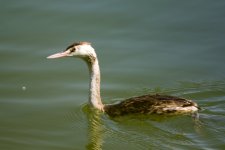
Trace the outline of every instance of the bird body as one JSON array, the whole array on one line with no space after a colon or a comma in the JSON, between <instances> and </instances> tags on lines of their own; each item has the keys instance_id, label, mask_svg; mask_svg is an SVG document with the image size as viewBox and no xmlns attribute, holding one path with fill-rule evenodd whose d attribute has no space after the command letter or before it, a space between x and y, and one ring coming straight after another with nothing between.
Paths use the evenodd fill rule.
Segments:
<instances>
[{"instance_id":1,"label":"bird body","mask_svg":"<svg viewBox=\"0 0 225 150\"><path fill-rule=\"evenodd\" d=\"M117 104L109 105L105 105L104 109L106 113L113 117L119 116L123 116L129 114L179 114L197 112L198 108L197 104L189 100L177 97L164 95L154 94L156 95L146 95L135 97L130 98L123 101Z\"/></svg>"},{"instance_id":2,"label":"bird body","mask_svg":"<svg viewBox=\"0 0 225 150\"><path fill-rule=\"evenodd\" d=\"M87 63L89 70L90 75L89 96L89 101L92 106L97 109L106 113L111 117L122 116L129 114L179 114L194 113L198 111L199 109L198 105L193 101L182 98L171 96L155 94L157 95L146 95L135 97L133 97L116 104L108 104L104 105L102 102L100 92L100 70L98 61L97 56L94 49L89 42L78 42L71 45L67 47L65 51L48 56L47 58L57 58L71 56L77 57L83 59Z\"/></svg>"}]
</instances>

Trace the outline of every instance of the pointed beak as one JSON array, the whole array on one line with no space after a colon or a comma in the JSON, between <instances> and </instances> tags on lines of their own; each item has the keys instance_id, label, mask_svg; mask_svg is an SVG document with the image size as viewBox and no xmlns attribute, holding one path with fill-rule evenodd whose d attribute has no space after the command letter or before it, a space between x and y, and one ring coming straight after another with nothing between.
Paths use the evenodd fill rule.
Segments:
<instances>
[{"instance_id":1,"label":"pointed beak","mask_svg":"<svg viewBox=\"0 0 225 150\"><path fill-rule=\"evenodd\" d=\"M59 58L69 56L69 51L63 51L65 52L60 52L49 56L46 58L50 59Z\"/></svg>"}]
</instances>

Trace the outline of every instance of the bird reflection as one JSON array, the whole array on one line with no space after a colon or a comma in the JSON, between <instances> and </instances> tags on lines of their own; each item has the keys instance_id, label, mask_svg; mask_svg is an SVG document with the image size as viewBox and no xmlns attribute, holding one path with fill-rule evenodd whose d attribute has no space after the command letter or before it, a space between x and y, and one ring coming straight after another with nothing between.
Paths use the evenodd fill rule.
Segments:
<instances>
[{"instance_id":1,"label":"bird reflection","mask_svg":"<svg viewBox=\"0 0 225 150\"><path fill-rule=\"evenodd\" d=\"M103 142L104 142L103 138L104 130L104 126L102 120L102 113L99 111L95 109L88 107L87 115L88 123L88 144L86 145L86 149L89 150L101 150L102 148Z\"/></svg>"}]
</instances>

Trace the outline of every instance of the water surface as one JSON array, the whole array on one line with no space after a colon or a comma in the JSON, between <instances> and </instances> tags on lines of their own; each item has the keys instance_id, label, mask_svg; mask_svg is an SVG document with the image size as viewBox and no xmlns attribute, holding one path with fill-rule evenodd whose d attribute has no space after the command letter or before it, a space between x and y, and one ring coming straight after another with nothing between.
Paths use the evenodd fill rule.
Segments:
<instances>
[{"instance_id":1,"label":"water surface","mask_svg":"<svg viewBox=\"0 0 225 150\"><path fill-rule=\"evenodd\" d=\"M150 149L225 149L225 143L225 58L225 22L224 18L225 10L225 1L200 0L182 1L177 0L165 1L144 0L136 2L131 0L119 1L105 1L101 0L95 1L58 1L48 0L42 1L25 0L15 1L0 1L0 15L1 19L0 32L0 120L0 149L15 149L19 150L32 149L61 149L127 149L131 150ZM105 103L111 103L128 97L151 93L163 93L195 100L202 108L200 115L200 122L196 123L190 116L177 116L173 117L157 116L131 116L114 119L110 118L106 115L88 109L88 73L86 65L79 59L70 59L46 60L47 56L64 49L75 41L89 41L97 51L102 73L102 96Z\"/></svg>"}]
</instances>

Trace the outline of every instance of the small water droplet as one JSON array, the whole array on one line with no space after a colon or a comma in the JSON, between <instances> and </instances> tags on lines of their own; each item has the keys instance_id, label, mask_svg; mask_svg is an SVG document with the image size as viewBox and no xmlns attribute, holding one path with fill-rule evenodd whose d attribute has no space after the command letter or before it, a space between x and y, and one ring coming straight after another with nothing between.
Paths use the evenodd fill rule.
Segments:
<instances>
[{"instance_id":1,"label":"small water droplet","mask_svg":"<svg viewBox=\"0 0 225 150\"><path fill-rule=\"evenodd\" d=\"M26 90L26 86L22 86L22 90L25 91Z\"/></svg>"}]
</instances>

